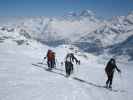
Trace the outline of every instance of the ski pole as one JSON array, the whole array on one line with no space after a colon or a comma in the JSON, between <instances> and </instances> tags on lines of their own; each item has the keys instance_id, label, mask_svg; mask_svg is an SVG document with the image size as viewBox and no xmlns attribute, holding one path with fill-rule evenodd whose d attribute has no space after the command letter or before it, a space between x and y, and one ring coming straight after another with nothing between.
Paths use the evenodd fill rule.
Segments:
<instances>
[{"instance_id":1,"label":"ski pole","mask_svg":"<svg viewBox=\"0 0 133 100\"><path fill-rule=\"evenodd\" d=\"M45 56L42 60L42 65L44 61L45 61L46 57Z\"/></svg>"},{"instance_id":2,"label":"ski pole","mask_svg":"<svg viewBox=\"0 0 133 100\"><path fill-rule=\"evenodd\" d=\"M56 64L56 68L58 63L57 59L55 59L55 60ZM58 66L59 66L59 65L58 64Z\"/></svg>"},{"instance_id":3,"label":"ski pole","mask_svg":"<svg viewBox=\"0 0 133 100\"><path fill-rule=\"evenodd\" d=\"M79 65L78 64L77 69L77 74L79 71L79 67L78 69Z\"/></svg>"}]
</instances>

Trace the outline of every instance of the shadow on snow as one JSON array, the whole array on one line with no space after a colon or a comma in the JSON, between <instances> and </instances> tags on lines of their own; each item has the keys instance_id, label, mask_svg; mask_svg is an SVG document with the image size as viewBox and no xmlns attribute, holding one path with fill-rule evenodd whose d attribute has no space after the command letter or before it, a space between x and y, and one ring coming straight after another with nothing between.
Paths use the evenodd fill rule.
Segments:
<instances>
[{"instance_id":1,"label":"shadow on snow","mask_svg":"<svg viewBox=\"0 0 133 100\"><path fill-rule=\"evenodd\" d=\"M102 88L115 92L127 92L125 90L113 89L108 89L104 86L100 85L90 82L84 80L77 77L73 77L71 78L79 82L84 83L88 85L100 88ZM56 72L52 70L50 70L47 68L41 65L37 65L40 64L41 64L43 63L39 63L37 64L31 64L34 66L44 69L46 71L54 73L62 76L66 77L66 75L59 72ZM62 69L54 68L56 70L63 72L63 70ZM46 65L48 64L44 64L42 65Z\"/></svg>"},{"instance_id":2,"label":"shadow on snow","mask_svg":"<svg viewBox=\"0 0 133 100\"><path fill-rule=\"evenodd\" d=\"M125 90L113 89L106 88L105 86L100 85L90 82L88 82L84 80L77 77L73 77L73 79L79 82L83 83L96 87L100 88L104 88L111 91L116 92L127 92Z\"/></svg>"},{"instance_id":3,"label":"shadow on snow","mask_svg":"<svg viewBox=\"0 0 133 100\"><path fill-rule=\"evenodd\" d=\"M48 71L62 76L67 77L65 75L59 72L56 72L52 70L50 70L47 68L41 65L35 64L31 64L34 66L44 69L46 71ZM53 68L56 70L63 71L63 70L57 68Z\"/></svg>"}]
</instances>

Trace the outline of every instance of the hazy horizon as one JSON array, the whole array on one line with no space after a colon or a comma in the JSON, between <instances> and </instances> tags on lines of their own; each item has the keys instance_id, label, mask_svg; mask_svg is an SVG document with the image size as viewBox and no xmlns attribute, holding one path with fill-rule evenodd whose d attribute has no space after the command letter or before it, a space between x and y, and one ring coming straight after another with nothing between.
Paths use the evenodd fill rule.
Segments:
<instances>
[{"instance_id":1,"label":"hazy horizon","mask_svg":"<svg viewBox=\"0 0 133 100\"><path fill-rule=\"evenodd\" d=\"M49 17L62 16L69 12L73 11L75 12L79 12L85 9L88 9L96 13L97 16L100 17L106 18L108 19L112 17L113 16L117 16L126 15L131 11L133 11L133 5L132 7L133 1L131 0L0 0L0 16L2 17L9 16L7 17L22 16L44 16Z\"/></svg>"}]
</instances>

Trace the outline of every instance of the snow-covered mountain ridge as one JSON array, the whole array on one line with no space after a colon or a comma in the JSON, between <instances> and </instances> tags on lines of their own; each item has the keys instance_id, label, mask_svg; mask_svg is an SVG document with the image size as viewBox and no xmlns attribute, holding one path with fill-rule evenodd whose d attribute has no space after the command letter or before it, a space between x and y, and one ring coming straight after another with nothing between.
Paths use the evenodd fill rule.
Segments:
<instances>
[{"instance_id":1,"label":"snow-covered mountain ridge","mask_svg":"<svg viewBox=\"0 0 133 100\"><path fill-rule=\"evenodd\" d=\"M114 46L124 42L133 35L133 12L131 12L126 16L118 16L114 17L110 20L102 20L96 17L94 13L92 11L88 10L83 10L85 11L77 12L70 12L66 15L62 17L55 18L37 17L26 17L16 18L16 21L9 22L8 24L6 23L0 26L0 34L18 39L21 37L21 38L30 39L34 39L43 43L56 46L62 44L74 44L79 47L83 50L89 52L100 54L104 52L107 49L112 49L113 47ZM119 47L120 51L123 47ZM129 45L133 45L130 42Z\"/></svg>"}]
</instances>

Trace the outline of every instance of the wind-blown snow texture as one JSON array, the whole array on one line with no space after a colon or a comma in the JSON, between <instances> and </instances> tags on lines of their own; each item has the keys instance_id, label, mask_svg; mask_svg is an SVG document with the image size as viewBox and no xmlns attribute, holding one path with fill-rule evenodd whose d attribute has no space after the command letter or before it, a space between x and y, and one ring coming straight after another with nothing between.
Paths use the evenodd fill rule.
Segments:
<instances>
[{"instance_id":1,"label":"wind-blown snow texture","mask_svg":"<svg viewBox=\"0 0 133 100\"><path fill-rule=\"evenodd\" d=\"M113 20L101 20L96 17L94 13L88 10L85 10L80 13L71 12L63 17L57 18L35 17L21 17L15 18L10 22L0 25L0 90L0 100L65 100L119 100L117 99L126 100L132 100L133 96L133 90L132 85L133 79L132 75L133 71L132 65L133 53L133 12L129 13L128 16L118 16L111 19ZM115 77L113 83L113 90L111 91L102 87L105 85L106 77L104 70L106 64L111 57L115 57L118 67L122 70L122 74L115 73ZM81 65L74 65L74 74L69 78L65 78L65 73L64 64L62 67L61 62L64 62L65 54L73 52L77 58L81 60ZM56 52L57 60L57 68L50 72L46 70L47 68L46 61L42 60L45 55L48 49L52 49ZM43 61L44 65L39 63Z\"/></svg>"}]
</instances>

